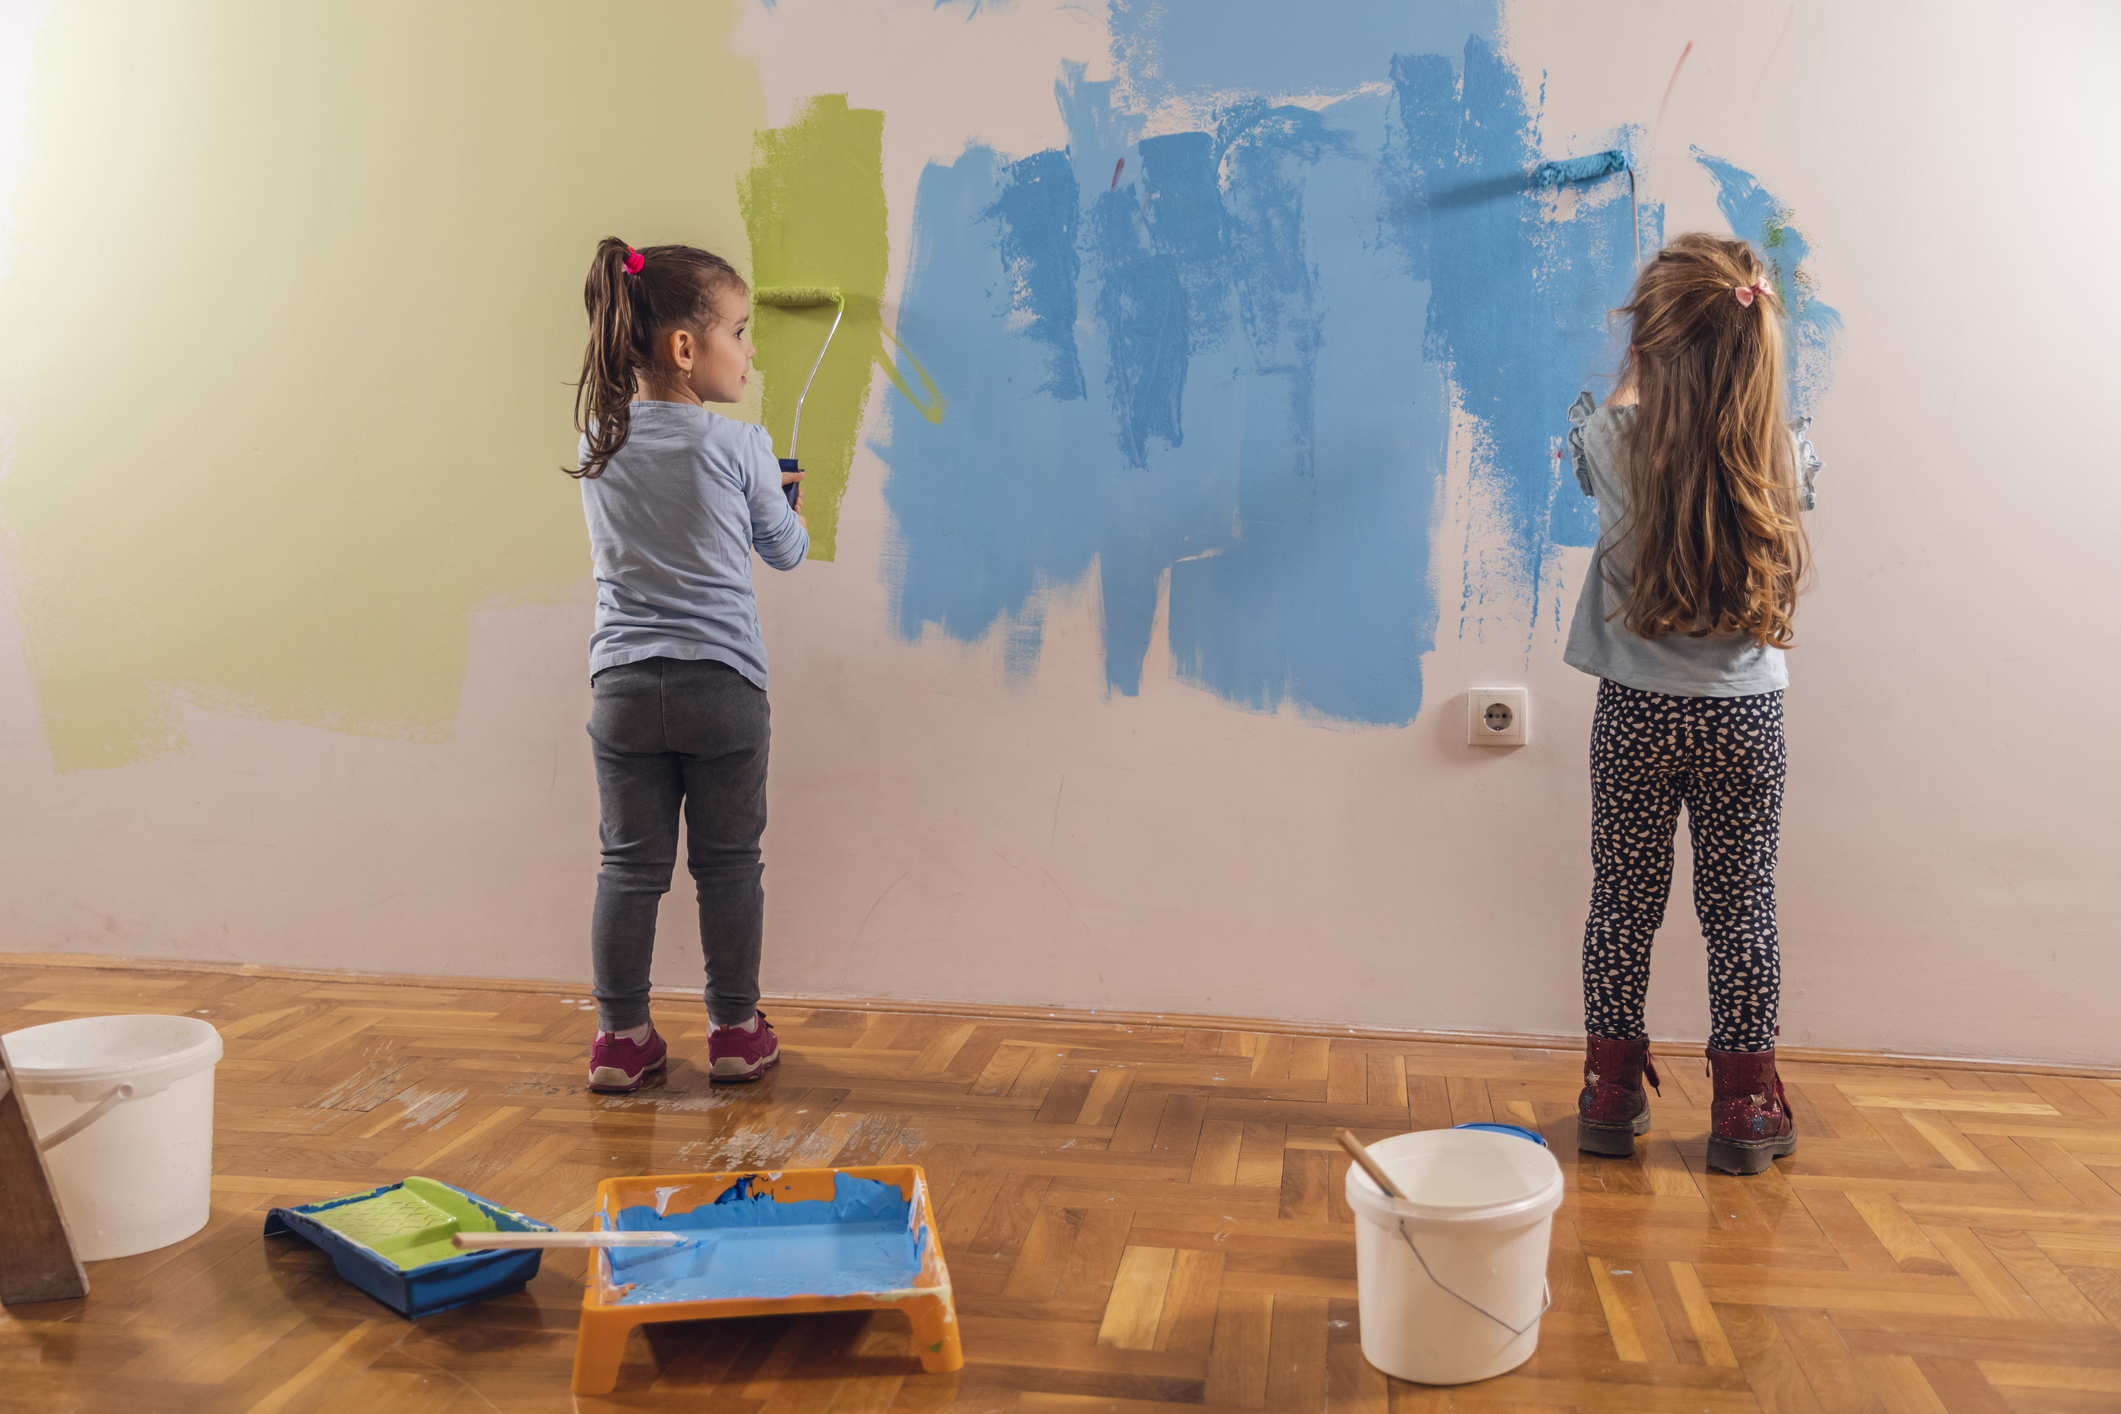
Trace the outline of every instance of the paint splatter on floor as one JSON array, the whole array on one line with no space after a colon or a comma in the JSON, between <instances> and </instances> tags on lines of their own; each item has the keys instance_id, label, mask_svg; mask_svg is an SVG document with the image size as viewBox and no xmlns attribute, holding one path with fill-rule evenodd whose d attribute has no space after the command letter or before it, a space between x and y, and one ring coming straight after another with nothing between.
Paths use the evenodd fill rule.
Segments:
<instances>
[{"instance_id":1,"label":"paint splatter on floor","mask_svg":"<svg viewBox=\"0 0 2121 1414\"><path fill-rule=\"evenodd\" d=\"M438 1129L450 1123L456 1116L456 1112L469 1093L468 1089L446 1090L426 1090L414 1085L395 1097L405 1108L399 1119L400 1127L423 1127Z\"/></svg>"},{"instance_id":2,"label":"paint splatter on floor","mask_svg":"<svg viewBox=\"0 0 2121 1414\"><path fill-rule=\"evenodd\" d=\"M398 1086L396 1079L410 1063L402 1058L370 1061L344 1078L309 1104L311 1108L365 1113L388 1099Z\"/></svg>"},{"instance_id":3,"label":"paint splatter on floor","mask_svg":"<svg viewBox=\"0 0 2121 1414\"><path fill-rule=\"evenodd\" d=\"M730 1091L707 1088L703 1077L702 1088L689 1090L668 1088L637 1091L629 1095L601 1097L611 1102L624 1102L619 1107L646 1108L659 1112L678 1114L694 1114L703 1113L735 1103L738 1097Z\"/></svg>"}]
</instances>

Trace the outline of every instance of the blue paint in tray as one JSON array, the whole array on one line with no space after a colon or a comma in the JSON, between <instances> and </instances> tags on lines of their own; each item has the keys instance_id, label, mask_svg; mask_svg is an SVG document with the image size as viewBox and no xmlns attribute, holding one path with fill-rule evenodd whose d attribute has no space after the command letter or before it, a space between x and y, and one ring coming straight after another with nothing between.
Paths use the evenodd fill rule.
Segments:
<instances>
[{"instance_id":1,"label":"blue paint in tray","mask_svg":"<svg viewBox=\"0 0 2121 1414\"><path fill-rule=\"evenodd\" d=\"M838 1173L832 1201L777 1201L768 1193L752 1193L750 1177L741 1180L713 1202L684 1213L663 1215L645 1203L620 1209L615 1225L621 1231L676 1230L696 1240L681 1248L606 1250L614 1284L634 1283L621 1304L648 1304L721 1299L770 1299L804 1295L844 1296L901 1290L913 1286L919 1274L925 1235L915 1228L912 1205L896 1185Z\"/></svg>"}]
</instances>

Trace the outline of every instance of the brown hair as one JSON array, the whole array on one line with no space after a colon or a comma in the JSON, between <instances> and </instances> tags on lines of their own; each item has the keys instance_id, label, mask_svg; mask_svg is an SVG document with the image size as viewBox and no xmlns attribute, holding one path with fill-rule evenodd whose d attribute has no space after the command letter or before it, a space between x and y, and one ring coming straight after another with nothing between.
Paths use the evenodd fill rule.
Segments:
<instances>
[{"instance_id":1,"label":"brown hair","mask_svg":"<svg viewBox=\"0 0 2121 1414\"><path fill-rule=\"evenodd\" d=\"M1623 378L1640 402L1627 442L1625 539L1631 544L1632 576L1624 609L1626 626L1640 636L1742 634L1762 646L1791 646L1792 618L1808 565L1806 537L1798 518L1795 448L1787 421L1781 303L1769 285L1765 266L1748 243L1696 233L1677 237L1642 271L1623 313L1631 324Z\"/></svg>"},{"instance_id":2,"label":"brown hair","mask_svg":"<svg viewBox=\"0 0 2121 1414\"><path fill-rule=\"evenodd\" d=\"M596 478L629 439L632 406L642 381L661 373L659 345L664 335L680 327L703 333L719 316L715 295L726 289L745 290L745 281L727 261L704 250L682 245L651 246L637 252L616 237L600 241L585 283L584 299L591 326L575 402L575 426L588 436L587 453L579 469L562 468L577 478ZM638 257L638 270L628 271L629 260Z\"/></svg>"}]
</instances>

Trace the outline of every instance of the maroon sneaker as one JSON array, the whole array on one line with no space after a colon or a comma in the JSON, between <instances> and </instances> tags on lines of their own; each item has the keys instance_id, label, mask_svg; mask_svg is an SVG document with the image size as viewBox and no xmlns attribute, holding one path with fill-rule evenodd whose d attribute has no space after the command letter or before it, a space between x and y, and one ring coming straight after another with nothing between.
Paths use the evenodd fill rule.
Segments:
<instances>
[{"instance_id":1,"label":"maroon sneaker","mask_svg":"<svg viewBox=\"0 0 2121 1414\"><path fill-rule=\"evenodd\" d=\"M709 1039L710 1079L717 1083L744 1083L755 1081L778 1060L778 1046L774 1031L761 1012L755 1012L755 1030L742 1026L722 1026L712 1028Z\"/></svg>"},{"instance_id":2,"label":"maroon sneaker","mask_svg":"<svg viewBox=\"0 0 2121 1414\"><path fill-rule=\"evenodd\" d=\"M1777 1069L1774 1049L1757 1052L1728 1052L1710 1048L1706 1052L1713 1074L1712 1122L1706 1157L1709 1167L1744 1176L1768 1169L1773 1159L1793 1153L1796 1143L1793 1119Z\"/></svg>"},{"instance_id":3,"label":"maroon sneaker","mask_svg":"<svg viewBox=\"0 0 2121 1414\"><path fill-rule=\"evenodd\" d=\"M1658 1077L1647 1038L1620 1040L1588 1035L1583 1087L1579 1099L1578 1148L1585 1152L1620 1157L1633 1155L1635 1137L1648 1131L1651 1126L1649 1099L1643 1088L1645 1075L1651 1088L1658 1088Z\"/></svg>"},{"instance_id":4,"label":"maroon sneaker","mask_svg":"<svg viewBox=\"0 0 2121 1414\"><path fill-rule=\"evenodd\" d=\"M652 1027L645 1043L637 1043L612 1032L598 1031L593 1044L588 1084L592 1090L614 1092L631 1092L639 1087L647 1073L662 1068L667 1061L667 1044Z\"/></svg>"}]
</instances>

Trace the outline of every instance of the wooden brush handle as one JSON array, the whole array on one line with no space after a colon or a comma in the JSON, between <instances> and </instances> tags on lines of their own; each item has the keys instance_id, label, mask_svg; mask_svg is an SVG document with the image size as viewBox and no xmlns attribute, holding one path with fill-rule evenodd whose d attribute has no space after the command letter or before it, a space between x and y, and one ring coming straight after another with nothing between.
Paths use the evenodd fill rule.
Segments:
<instances>
[{"instance_id":1,"label":"wooden brush handle","mask_svg":"<svg viewBox=\"0 0 2121 1414\"><path fill-rule=\"evenodd\" d=\"M691 1241L679 1233L667 1231L596 1231L457 1233L452 1238L452 1245L463 1250L646 1247L672 1247Z\"/></svg>"},{"instance_id":2,"label":"wooden brush handle","mask_svg":"<svg viewBox=\"0 0 2121 1414\"><path fill-rule=\"evenodd\" d=\"M1406 1201L1406 1196L1390 1178L1351 1131L1343 1128L1335 1134L1338 1141L1351 1157L1383 1192L1393 1198Z\"/></svg>"}]
</instances>

